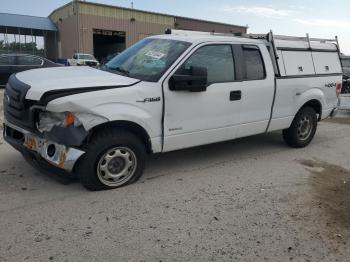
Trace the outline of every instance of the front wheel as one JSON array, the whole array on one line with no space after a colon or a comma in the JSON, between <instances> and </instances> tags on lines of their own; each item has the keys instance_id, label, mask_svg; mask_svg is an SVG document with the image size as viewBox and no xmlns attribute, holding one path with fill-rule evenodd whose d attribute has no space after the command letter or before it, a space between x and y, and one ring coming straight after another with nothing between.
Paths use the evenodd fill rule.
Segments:
<instances>
[{"instance_id":1,"label":"front wheel","mask_svg":"<svg viewBox=\"0 0 350 262\"><path fill-rule=\"evenodd\" d=\"M317 116L316 112L313 108L309 107L303 107L297 114L294 119L289 129L283 130L283 136L284 140L288 145L292 147L299 148L305 147L310 144L313 139L317 129Z\"/></svg>"},{"instance_id":2,"label":"front wheel","mask_svg":"<svg viewBox=\"0 0 350 262\"><path fill-rule=\"evenodd\" d=\"M100 133L94 136L92 140L87 147L86 153L79 162L77 170L81 183L88 189L93 191L105 189L112 189L124 186L132 183L138 180L142 175L146 159L146 153L145 146L141 140L135 135L126 131L111 129L111 130Z\"/></svg>"}]
</instances>

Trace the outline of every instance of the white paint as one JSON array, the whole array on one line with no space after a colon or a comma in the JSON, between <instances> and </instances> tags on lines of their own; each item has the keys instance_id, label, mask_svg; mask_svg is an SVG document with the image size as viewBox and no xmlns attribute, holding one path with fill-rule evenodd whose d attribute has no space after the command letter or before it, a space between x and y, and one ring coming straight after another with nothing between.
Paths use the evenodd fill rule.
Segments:
<instances>
[{"instance_id":1,"label":"white paint","mask_svg":"<svg viewBox=\"0 0 350 262\"><path fill-rule=\"evenodd\" d=\"M192 48L181 55L157 83L143 81L136 84L138 80L86 67L65 67L27 71L17 74L18 79L31 86L27 94L26 99L38 100L47 91L63 89L71 89L84 87L134 85L130 87L109 89L77 94L56 99L47 104L47 111L58 112L70 111L75 113L79 116L88 115L89 129L98 124L102 121L91 121L90 116L97 115L99 120L114 121L129 121L142 127L148 133L154 152L168 151L233 139L265 132L268 127L270 120L275 88L275 74L269 53L262 41L243 38L210 36L201 34L191 35L172 35L156 36L160 38L185 41L193 43ZM232 82L211 84L205 92L193 93L186 91L169 91L168 81L175 71L195 50L201 46L214 43L239 44L254 44L258 46L265 62L266 78L262 80ZM277 86L274 106L269 131L284 129L289 127L295 115L304 104L312 99L320 102L322 106L322 118L328 117L331 112L337 105L337 101L335 87L327 87L327 84L341 82L341 76L326 76L320 77L277 79ZM279 51L280 57L278 62L280 66L282 75L292 75L315 74L315 69L312 62L311 52L305 52ZM316 67L319 71L325 64L329 64L331 72L337 73L339 60L335 55L315 54ZM237 101L230 101L230 91L242 91L242 99ZM158 98L151 102L143 102L147 98ZM303 67L303 74L297 71L299 65ZM164 127L162 122L164 116Z\"/></svg>"},{"instance_id":2,"label":"white paint","mask_svg":"<svg viewBox=\"0 0 350 262\"><path fill-rule=\"evenodd\" d=\"M16 74L16 77L21 81L31 86L26 96L27 99L35 100L39 100L44 93L48 91L64 89L70 89L86 87L128 85L138 82L138 80L106 72L89 67L56 67L54 68L49 68L29 70Z\"/></svg>"}]
</instances>

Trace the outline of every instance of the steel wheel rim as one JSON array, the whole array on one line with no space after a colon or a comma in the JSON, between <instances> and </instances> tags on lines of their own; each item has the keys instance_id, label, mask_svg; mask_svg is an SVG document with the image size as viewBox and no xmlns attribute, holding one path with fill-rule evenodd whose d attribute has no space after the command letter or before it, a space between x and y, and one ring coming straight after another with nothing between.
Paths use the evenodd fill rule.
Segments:
<instances>
[{"instance_id":1,"label":"steel wheel rim","mask_svg":"<svg viewBox=\"0 0 350 262\"><path fill-rule=\"evenodd\" d=\"M303 116L300 120L298 124L297 129L298 138L303 141L308 139L310 136L312 132L312 121L310 117L311 116Z\"/></svg>"},{"instance_id":2,"label":"steel wheel rim","mask_svg":"<svg viewBox=\"0 0 350 262\"><path fill-rule=\"evenodd\" d=\"M105 185L114 187L122 185L129 181L135 173L137 166L137 161L135 153L131 149L124 147L117 147L110 149L105 153L104 153L98 162L97 169L97 174L99 181Z\"/></svg>"}]
</instances>

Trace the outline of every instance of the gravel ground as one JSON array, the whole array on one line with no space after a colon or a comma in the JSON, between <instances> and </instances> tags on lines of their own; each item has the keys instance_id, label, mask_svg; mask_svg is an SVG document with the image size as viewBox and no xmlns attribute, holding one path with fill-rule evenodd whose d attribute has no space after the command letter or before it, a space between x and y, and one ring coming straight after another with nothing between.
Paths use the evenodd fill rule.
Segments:
<instances>
[{"instance_id":1,"label":"gravel ground","mask_svg":"<svg viewBox=\"0 0 350 262\"><path fill-rule=\"evenodd\" d=\"M308 148L297 150L286 147L282 141L280 133L261 135L229 142L200 147L151 157L145 174L138 183L117 190L98 192L88 192L78 183L74 182L62 184L52 177L38 172L26 164L19 154L0 140L0 261L350 261L350 163L349 159L350 127L343 119L322 122L314 142Z\"/></svg>"}]
</instances>

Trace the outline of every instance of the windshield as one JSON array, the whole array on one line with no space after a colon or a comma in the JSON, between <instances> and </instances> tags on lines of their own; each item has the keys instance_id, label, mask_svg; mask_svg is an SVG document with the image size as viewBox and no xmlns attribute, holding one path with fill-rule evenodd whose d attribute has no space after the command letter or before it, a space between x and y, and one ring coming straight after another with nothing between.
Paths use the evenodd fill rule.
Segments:
<instances>
[{"instance_id":1,"label":"windshield","mask_svg":"<svg viewBox=\"0 0 350 262\"><path fill-rule=\"evenodd\" d=\"M348 68L350 68L350 59L342 59L342 66Z\"/></svg>"},{"instance_id":2,"label":"windshield","mask_svg":"<svg viewBox=\"0 0 350 262\"><path fill-rule=\"evenodd\" d=\"M79 54L79 59L90 60L96 60L94 57L94 56L87 54Z\"/></svg>"},{"instance_id":3,"label":"windshield","mask_svg":"<svg viewBox=\"0 0 350 262\"><path fill-rule=\"evenodd\" d=\"M153 82L157 82L163 74L174 62L192 43L162 39L148 38L137 43L120 54L106 64L105 69L112 72L141 80Z\"/></svg>"}]
</instances>

